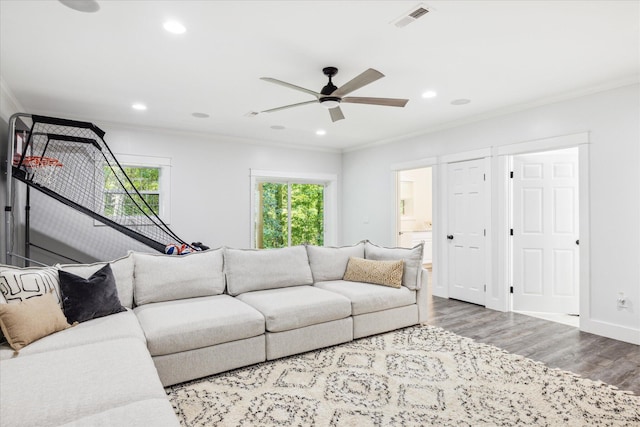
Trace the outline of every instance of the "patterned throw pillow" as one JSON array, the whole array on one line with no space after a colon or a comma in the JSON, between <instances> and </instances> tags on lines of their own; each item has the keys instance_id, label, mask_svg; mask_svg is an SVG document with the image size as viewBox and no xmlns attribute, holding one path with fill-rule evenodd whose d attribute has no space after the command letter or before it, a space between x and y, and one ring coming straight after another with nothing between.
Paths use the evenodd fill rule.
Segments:
<instances>
[{"instance_id":1,"label":"patterned throw pillow","mask_svg":"<svg viewBox=\"0 0 640 427\"><path fill-rule=\"evenodd\" d=\"M60 288L57 268L51 267L45 267L19 268L14 266L0 265L0 291L8 304L25 301L32 298L41 296L49 292L53 291L55 297L58 304L62 307L62 301L60 295Z\"/></svg>"},{"instance_id":2,"label":"patterned throw pillow","mask_svg":"<svg viewBox=\"0 0 640 427\"><path fill-rule=\"evenodd\" d=\"M350 257L346 269L343 280L370 283L392 287L396 288L400 288L402 284L403 268L403 260L389 261L383 261L369 260L360 258Z\"/></svg>"},{"instance_id":3,"label":"patterned throw pillow","mask_svg":"<svg viewBox=\"0 0 640 427\"><path fill-rule=\"evenodd\" d=\"M412 290L416 290L421 288L421 275L423 254L424 242L412 248L388 248L375 245L368 241L365 241L365 258L375 260L404 260L404 266L403 281L402 285Z\"/></svg>"},{"instance_id":4,"label":"patterned throw pillow","mask_svg":"<svg viewBox=\"0 0 640 427\"><path fill-rule=\"evenodd\" d=\"M70 327L52 291L43 295L37 297L33 297L20 302L8 304L0 304L0 328L7 339L11 347L17 352L28 344L46 336Z\"/></svg>"}]
</instances>

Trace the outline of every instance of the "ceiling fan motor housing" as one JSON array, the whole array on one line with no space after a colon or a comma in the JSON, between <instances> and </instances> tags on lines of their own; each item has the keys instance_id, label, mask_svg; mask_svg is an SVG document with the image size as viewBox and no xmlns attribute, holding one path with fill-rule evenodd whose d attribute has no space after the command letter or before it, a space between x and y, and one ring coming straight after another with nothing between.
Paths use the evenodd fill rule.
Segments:
<instances>
[{"instance_id":1,"label":"ceiling fan motor housing","mask_svg":"<svg viewBox=\"0 0 640 427\"><path fill-rule=\"evenodd\" d=\"M335 67L325 67L324 69L323 67L323 72L329 79L329 81L326 86L323 87L320 93L323 95L331 95L337 88L332 82L332 77L336 75L338 71L339 70ZM322 99L321 97L321 101L322 103Z\"/></svg>"},{"instance_id":2,"label":"ceiling fan motor housing","mask_svg":"<svg viewBox=\"0 0 640 427\"><path fill-rule=\"evenodd\" d=\"M332 77L336 75L339 70L335 67L323 67L323 73L330 79L326 86L323 87L320 93L327 96L319 97L319 101L325 108L334 108L340 103L341 99L340 97L335 97L329 96L338 89L332 82Z\"/></svg>"}]
</instances>

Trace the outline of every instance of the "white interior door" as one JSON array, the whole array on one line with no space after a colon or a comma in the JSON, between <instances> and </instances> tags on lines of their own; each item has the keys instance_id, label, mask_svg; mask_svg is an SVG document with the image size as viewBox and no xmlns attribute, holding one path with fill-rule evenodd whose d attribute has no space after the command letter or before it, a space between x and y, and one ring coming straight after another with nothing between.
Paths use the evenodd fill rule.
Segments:
<instances>
[{"instance_id":1,"label":"white interior door","mask_svg":"<svg viewBox=\"0 0 640 427\"><path fill-rule=\"evenodd\" d=\"M449 297L478 304L485 305L485 211L484 207L485 199L484 186L485 182L484 159L452 163L448 165L447 189L448 195L448 209L447 228Z\"/></svg>"},{"instance_id":2,"label":"white interior door","mask_svg":"<svg viewBox=\"0 0 640 427\"><path fill-rule=\"evenodd\" d=\"M513 310L577 314L579 310L579 260L578 241L579 237L578 194L578 157L577 148L552 152L514 156L513 197L513 236L512 240L513 256Z\"/></svg>"}]
</instances>

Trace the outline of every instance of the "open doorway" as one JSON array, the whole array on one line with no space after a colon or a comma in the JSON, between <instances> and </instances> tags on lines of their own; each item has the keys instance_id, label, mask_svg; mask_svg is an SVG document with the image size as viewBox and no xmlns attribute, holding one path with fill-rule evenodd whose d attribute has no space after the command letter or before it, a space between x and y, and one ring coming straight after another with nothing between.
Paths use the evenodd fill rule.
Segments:
<instances>
[{"instance_id":1,"label":"open doorway","mask_svg":"<svg viewBox=\"0 0 640 427\"><path fill-rule=\"evenodd\" d=\"M580 278L579 253L579 200L578 147L566 149L515 155L510 158L512 175L510 188L511 228L510 252L511 262L511 306L514 311L578 327Z\"/></svg>"},{"instance_id":2,"label":"open doorway","mask_svg":"<svg viewBox=\"0 0 640 427\"><path fill-rule=\"evenodd\" d=\"M398 171L397 176L397 232L396 246L410 248L424 242L423 261L423 266L430 271L432 267L433 241L432 233L433 219L433 185L432 166L414 169Z\"/></svg>"}]
</instances>

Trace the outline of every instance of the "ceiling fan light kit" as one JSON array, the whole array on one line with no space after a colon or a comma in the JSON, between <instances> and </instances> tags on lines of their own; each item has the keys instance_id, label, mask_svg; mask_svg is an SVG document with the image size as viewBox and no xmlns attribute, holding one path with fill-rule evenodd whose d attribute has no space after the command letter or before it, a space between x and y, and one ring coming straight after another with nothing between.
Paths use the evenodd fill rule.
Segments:
<instances>
[{"instance_id":1,"label":"ceiling fan light kit","mask_svg":"<svg viewBox=\"0 0 640 427\"><path fill-rule=\"evenodd\" d=\"M268 77L263 77L260 79L276 84L307 93L316 97L316 100L309 101L273 108L261 112L273 112L308 104L318 102L325 108L329 110L331 120L334 122L345 118L340 107L340 103L350 103L402 107L407 104L408 99L385 98L359 97L350 97L344 96L385 76L378 71L370 68L354 78L339 88L333 84L332 79L338 72L337 67L324 67L323 72L329 79L328 83L318 92L291 84L280 80Z\"/></svg>"},{"instance_id":2,"label":"ceiling fan light kit","mask_svg":"<svg viewBox=\"0 0 640 427\"><path fill-rule=\"evenodd\" d=\"M341 99L337 97L336 97L326 96L328 97L323 97L319 99L320 104L324 107L328 109L330 109L338 107L340 103Z\"/></svg>"}]
</instances>

